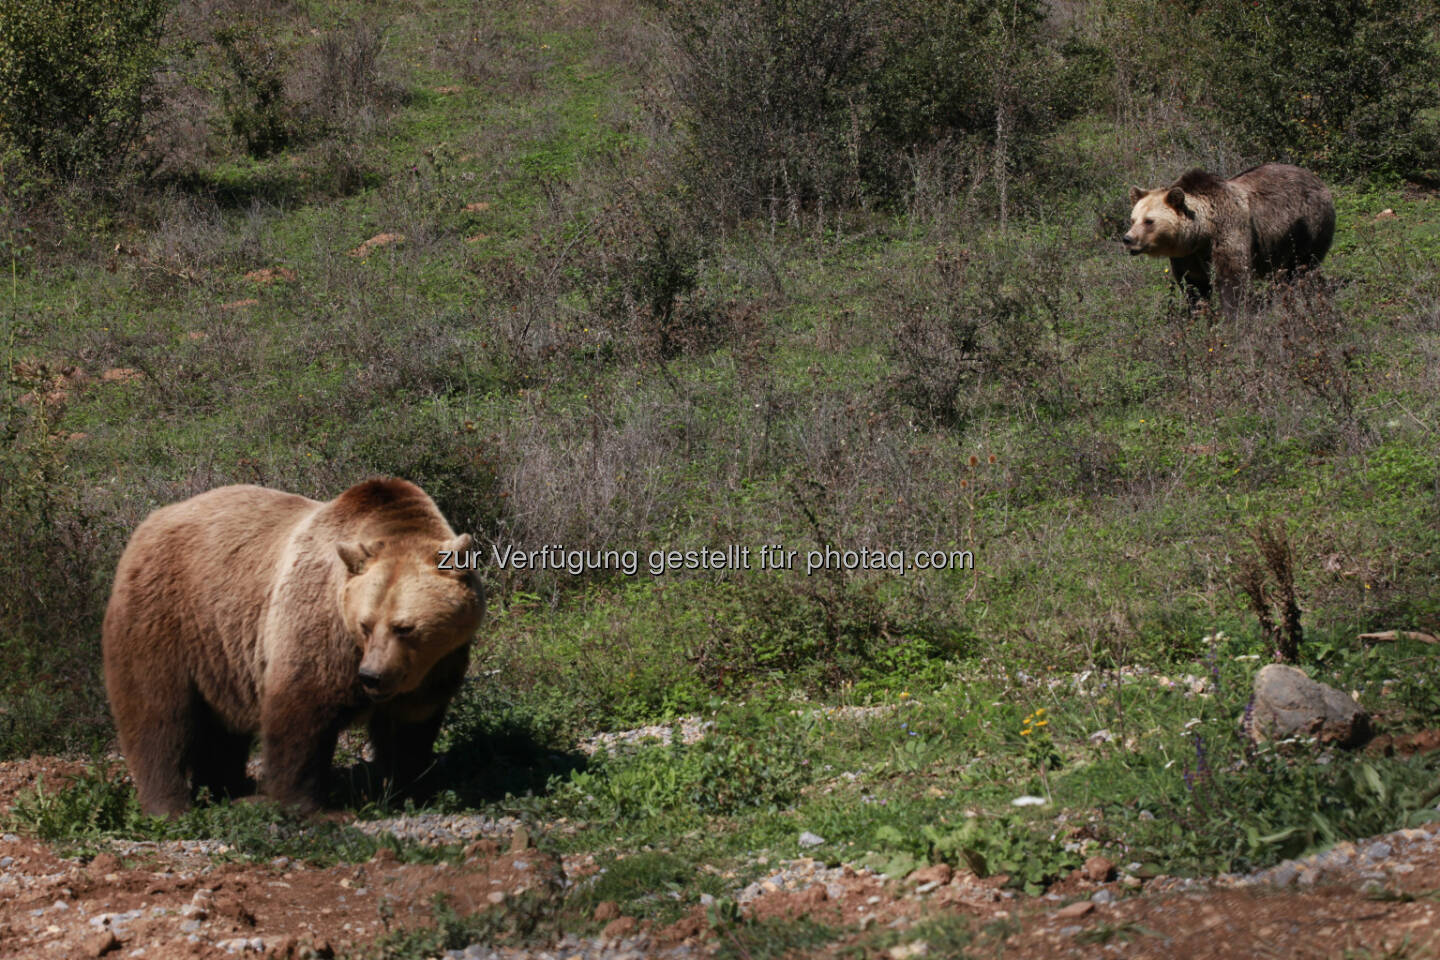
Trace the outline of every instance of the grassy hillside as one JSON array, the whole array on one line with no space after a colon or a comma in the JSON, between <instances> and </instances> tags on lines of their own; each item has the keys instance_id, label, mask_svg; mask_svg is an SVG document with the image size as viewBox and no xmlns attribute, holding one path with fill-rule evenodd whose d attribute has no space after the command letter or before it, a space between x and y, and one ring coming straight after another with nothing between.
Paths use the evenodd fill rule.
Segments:
<instances>
[{"instance_id":1,"label":"grassy hillside","mask_svg":"<svg viewBox=\"0 0 1440 960\"><path fill-rule=\"evenodd\" d=\"M895 161L888 192L796 193L747 208L699 154L671 7L623 4L268 4L228 42L283 78L279 106L250 100L204 12L183 6L167 28L180 40L163 83L165 162L118 184L29 185L8 167L0 226L6 352L0 752L10 756L108 746L97 624L126 535L152 508L224 483L256 482L326 499L372 473L413 478L484 545L638 550L640 572L487 571L494 602L475 671L445 737L463 785L447 802L614 823L566 842L602 852L646 842L737 865L759 850L793 856L799 829L824 836L826 857L876 856L894 868L982 848L1037 886L1077 864L1008 801L1022 792L1054 797L1046 811L1096 811L1095 845L1121 844L1171 871L1259 865L1323 840L1398 824L1431 774L1428 762L1342 759L1324 769L1249 754L1235 731L1254 668L1272 654L1238 580L1266 537L1291 550L1307 670L1355 690L1391 733L1433 723L1440 672L1421 645L1360 646L1360 631L1440 628L1440 209L1434 192L1396 178L1333 177L1339 230L1321 282L1280 291L1237 318L1184 310L1159 261L1127 259L1120 247L1130 182L1158 185L1192 164L1231 174L1262 160L1127 76L1103 56L1107 5L1076 5L1081 52L1057 53L1046 83L1090 70L1085 102L1053 105L1032 138L1018 137L1002 194L991 142L943 140ZM974 569L647 573L649 551L734 545L811 549L970 550ZM698 746L601 759L574 776L576 737L693 714L718 717L718 733ZM896 707L863 720L807 712L839 705ZM706 891L709 876L682 864L684 903ZM1209 682L1201 697L1158 681L1189 674ZM1362 763L1391 787L1375 795Z\"/></svg>"}]
</instances>

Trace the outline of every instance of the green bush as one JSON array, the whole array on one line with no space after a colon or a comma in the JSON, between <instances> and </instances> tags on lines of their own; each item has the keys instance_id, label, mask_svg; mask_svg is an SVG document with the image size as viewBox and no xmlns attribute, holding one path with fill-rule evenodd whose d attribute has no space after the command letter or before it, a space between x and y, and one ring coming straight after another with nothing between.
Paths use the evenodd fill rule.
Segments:
<instances>
[{"instance_id":1,"label":"green bush","mask_svg":"<svg viewBox=\"0 0 1440 960\"><path fill-rule=\"evenodd\" d=\"M917 149L964 141L983 145L987 170L968 171L973 177L993 176L1002 202L1009 171L1023 169L1026 159L1062 116L1080 108L1075 91L1084 91L1066 61L1094 65L1073 40L1062 42L1045 27L1046 4L1038 0L1020 0L1003 8L976 0L843 0L702 0L696 3L661 3L679 57L669 68L692 158L687 173L694 192L734 215L767 215L773 220L794 220L801 211L896 199L905 186L907 163Z\"/></svg>"},{"instance_id":2,"label":"green bush","mask_svg":"<svg viewBox=\"0 0 1440 960\"><path fill-rule=\"evenodd\" d=\"M1200 8L1200 23L1211 35L1205 69L1215 109L1245 149L1264 159L1286 159L1338 175L1384 177L1413 173L1432 163L1439 143L1433 107L1440 101L1440 73L1435 66L1440 7L1394 0L1253 3L1248 0L1222 0Z\"/></svg>"},{"instance_id":3,"label":"green bush","mask_svg":"<svg viewBox=\"0 0 1440 960\"><path fill-rule=\"evenodd\" d=\"M114 518L106 515L102 506L84 498L69 474L65 437L56 430L48 395L56 381L44 366L21 361L12 367L8 389L0 408L0 529L7 530L6 551L0 569L0 619L7 625L0 637L0 757L23 755L40 750L83 750L109 736L109 714L100 672L99 630L108 580L124 536Z\"/></svg>"},{"instance_id":4,"label":"green bush","mask_svg":"<svg viewBox=\"0 0 1440 960\"><path fill-rule=\"evenodd\" d=\"M109 3L80 3L55 0L0 0L0 151L17 150L41 171L63 177L91 175L113 169L139 140L147 92L161 56L159 40L169 0L119 0Z\"/></svg>"},{"instance_id":5,"label":"green bush","mask_svg":"<svg viewBox=\"0 0 1440 960\"><path fill-rule=\"evenodd\" d=\"M297 112L285 94L285 65L280 48L251 23L225 27L215 32L214 39L223 59L226 77L221 89L222 114L229 130L244 146L250 156L262 158L282 150L298 135L300 122Z\"/></svg>"}]
</instances>

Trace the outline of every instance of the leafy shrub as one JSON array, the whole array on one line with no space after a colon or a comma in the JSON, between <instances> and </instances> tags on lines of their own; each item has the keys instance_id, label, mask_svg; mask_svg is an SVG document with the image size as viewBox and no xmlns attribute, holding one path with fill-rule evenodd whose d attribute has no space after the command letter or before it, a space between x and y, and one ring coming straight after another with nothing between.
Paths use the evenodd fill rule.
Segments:
<instances>
[{"instance_id":1,"label":"leafy shrub","mask_svg":"<svg viewBox=\"0 0 1440 960\"><path fill-rule=\"evenodd\" d=\"M281 49L252 24L241 23L216 30L214 41L222 55L227 75L221 90L223 116L230 132L241 141L251 156L262 158L284 149L299 133L299 119L285 92L286 67Z\"/></svg>"},{"instance_id":2,"label":"leafy shrub","mask_svg":"<svg viewBox=\"0 0 1440 960\"><path fill-rule=\"evenodd\" d=\"M1343 176L1387 177L1416 172L1433 162L1440 140L1432 109L1440 96L1440 76L1434 67L1436 30L1440 28L1440 7L1397 0L1255 3L1245 0L1221 0L1201 6L1198 21L1211 37L1204 71L1216 110L1251 153L1264 158L1284 158Z\"/></svg>"},{"instance_id":3,"label":"leafy shrub","mask_svg":"<svg viewBox=\"0 0 1440 960\"><path fill-rule=\"evenodd\" d=\"M124 160L139 138L147 91L162 55L159 40L169 0L118 0L108 3L72 3L53 0L5 0L0 6L0 150L16 149L41 171L62 177L85 176L105 172Z\"/></svg>"},{"instance_id":4,"label":"leafy shrub","mask_svg":"<svg viewBox=\"0 0 1440 960\"><path fill-rule=\"evenodd\" d=\"M701 272L712 251L713 241L701 232L670 190L648 195L644 186L637 185L611 205L596 245L599 261L593 265L592 307L632 342L642 359L662 358L708 346L718 331L719 313L698 290Z\"/></svg>"}]
</instances>

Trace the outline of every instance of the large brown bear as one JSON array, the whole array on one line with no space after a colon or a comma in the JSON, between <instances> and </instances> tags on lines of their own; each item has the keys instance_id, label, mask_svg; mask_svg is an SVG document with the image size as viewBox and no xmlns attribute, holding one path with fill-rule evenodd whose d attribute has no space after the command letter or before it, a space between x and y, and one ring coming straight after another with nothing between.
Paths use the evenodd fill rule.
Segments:
<instances>
[{"instance_id":1,"label":"large brown bear","mask_svg":"<svg viewBox=\"0 0 1440 960\"><path fill-rule=\"evenodd\" d=\"M1131 254L1170 258L1173 279L1186 292L1192 306L1210 298L1212 265L1223 309L1230 312L1240 304L1252 277L1289 274L1318 265L1331 247L1335 226L1335 209L1329 189L1312 173L1291 165L1273 163L1255 167L1225 181L1199 169L1188 172L1170 186L1149 190L1131 187L1132 223L1122 242Z\"/></svg>"},{"instance_id":2,"label":"large brown bear","mask_svg":"<svg viewBox=\"0 0 1440 960\"><path fill-rule=\"evenodd\" d=\"M400 479L371 479L326 503L251 485L226 486L157 510L136 529L120 561L102 630L106 684L121 743L145 813L174 814L189 808L193 790L207 788L215 796L241 792L251 740L261 738L263 792L278 802L312 812L322 804L338 733L349 724L366 720L380 771L402 787L426 771L444 710L463 680L472 638L484 614L484 594L472 571L444 569L442 550L464 556L471 538L455 534L430 498L417 486Z\"/></svg>"}]
</instances>

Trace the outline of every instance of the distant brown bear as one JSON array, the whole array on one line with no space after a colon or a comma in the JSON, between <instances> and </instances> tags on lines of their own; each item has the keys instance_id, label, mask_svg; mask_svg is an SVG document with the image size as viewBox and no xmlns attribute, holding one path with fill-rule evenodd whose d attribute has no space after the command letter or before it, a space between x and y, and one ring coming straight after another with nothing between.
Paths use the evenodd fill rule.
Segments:
<instances>
[{"instance_id":1,"label":"distant brown bear","mask_svg":"<svg viewBox=\"0 0 1440 960\"><path fill-rule=\"evenodd\" d=\"M257 733L262 744L262 790L276 801L312 812L322 804L337 736L349 723L367 721L380 772L404 787L426 770L444 710L461 684L469 659L468 645L484 614L483 591L471 571L442 569L442 550L462 555L471 545L469 535L456 536L430 498L417 486L399 479L371 479L326 503L251 485L226 486L157 510L136 529L120 561L102 630L106 684L121 743L145 813L174 814L189 808L193 790L207 788L215 796L241 792L250 745Z\"/></svg>"},{"instance_id":2,"label":"distant brown bear","mask_svg":"<svg viewBox=\"0 0 1440 960\"><path fill-rule=\"evenodd\" d=\"M1329 189L1309 171L1290 165L1274 163L1252 168L1226 181L1200 170L1191 170L1170 186L1147 191L1131 187L1132 223L1122 241L1130 253L1170 258L1173 279L1185 291L1192 305L1210 299L1212 263L1223 309L1229 312L1240 304L1251 278L1287 274L1318 266L1330 248L1335 230L1335 209Z\"/></svg>"}]
</instances>

